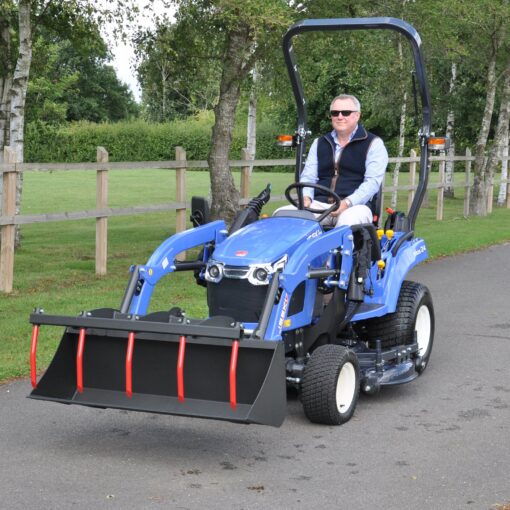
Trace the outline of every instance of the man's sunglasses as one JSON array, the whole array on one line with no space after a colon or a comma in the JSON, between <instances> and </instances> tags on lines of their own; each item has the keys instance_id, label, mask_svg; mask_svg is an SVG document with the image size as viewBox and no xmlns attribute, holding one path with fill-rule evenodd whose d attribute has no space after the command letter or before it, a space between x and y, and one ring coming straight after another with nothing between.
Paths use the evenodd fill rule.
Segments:
<instances>
[{"instance_id":1,"label":"man's sunglasses","mask_svg":"<svg viewBox=\"0 0 510 510\"><path fill-rule=\"evenodd\" d=\"M333 117L337 117L341 114L343 117L347 117L351 115L353 113L357 112L357 110L331 110L330 112L330 116Z\"/></svg>"}]
</instances>

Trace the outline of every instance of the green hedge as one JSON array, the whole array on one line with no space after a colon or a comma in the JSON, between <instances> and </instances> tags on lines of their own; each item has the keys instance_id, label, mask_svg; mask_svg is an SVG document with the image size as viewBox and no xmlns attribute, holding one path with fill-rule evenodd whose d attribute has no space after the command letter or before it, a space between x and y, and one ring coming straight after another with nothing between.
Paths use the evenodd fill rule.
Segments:
<instances>
[{"instance_id":1,"label":"green hedge","mask_svg":"<svg viewBox=\"0 0 510 510\"><path fill-rule=\"evenodd\" d=\"M27 125L25 139L25 162L81 162L96 161L96 147L103 146L109 153L110 161L142 161L171 160L175 159L175 146L181 146L185 148L189 160L206 160L211 139L212 119L206 118L157 124L144 122L140 120L127 122L95 124L86 122L75 123L60 127L51 126L40 122L34 122ZM292 157L276 145L275 138L279 131L278 127L268 123L260 123L257 127L257 159L267 159ZM236 129L231 152L231 159L240 159L242 148L246 146L246 133L245 122Z\"/></svg>"}]
</instances>

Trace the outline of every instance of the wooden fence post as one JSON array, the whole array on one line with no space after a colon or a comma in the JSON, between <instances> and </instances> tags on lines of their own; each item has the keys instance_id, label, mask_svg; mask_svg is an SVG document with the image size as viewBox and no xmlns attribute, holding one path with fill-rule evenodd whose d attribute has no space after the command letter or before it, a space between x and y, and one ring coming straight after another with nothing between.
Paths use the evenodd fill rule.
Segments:
<instances>
[{"instance_id":1,"label":"wooden fence post","mask_svg":"<svg viewBox=\"0 0 510 510\"><path fill-rule=\"evenodd\" d=\"M107 248L108 226L108 217L96 216L96 275L106 275L107 271ZM106 166L101 166L96 173L96 209L101 210L107 208L108 200L108 170ZM107 151L104 147L97 147L96 156L97 163L103 164L107 164L109 160L109 155Z\"/></svg>"},{"instance_id":2,"label":"wooden fence post","mask_svg":"<svg viewBox=\"0 0 510 510\"><path fill-rule=\"evenodd\" d=\"M416 161L411 161L409 164L409 185L413 187L408 191L408 205L407 210L409 211L413 202L415 194L416 170ZM411 158L416 158L416 151L411 148L410 155Z\"/></svg>"},{"instance_id":3,"label":"wooden fence post","mask_svg":"<svg viewBox=\"0 0 510 510\"><path fill-rule=\"evenodd\" d=\"M470 201L470 185L471 163L472 163L470 159L467 159L465 166L465 176L464 211L464 217L469 217ZM465 154L467 158L471 158L471 152L470 148L466 148L466 152Z\"/></svg>"},{"instance_id":4,"label":"wooden fence post","mask_svg":"<svg viewBox=\"0 0 510 510\"><path fill-rule=\"evenodd\" d=\"M444 206L444 199L445 177L445 169L446 163L445 158L439 162L439 186L437 192L437 204L436 219L440 221L443 220Z\"/></svg>"},{"instance_id":5,"label":"wooden fence post","mask_svg":"<svg viewBox=\"0 0 510 510\"><path fill-rule=\"evenodd\" d=\"M0 291L11 294L13 286L14 259L15 241L15 225L13 220L13 224L1 225L1 234L0 241L1 245L0 254ZM13 169L4 169L2 178L3 180L3 192L1 216L15 216L16 212L16 153L14 149L9 147L4 147L4 163L13 165Z\"/></svg>"},{"instance_id":6,"label":"wooden fence post","mask_svg":"<svg viewBox=\"0 0 510 510\"><path fill-rule=\"evenodd\" d=\"M240 185L241 198L245 199L249 198L250 182L250 166L249 164L241 167ZM249 161L251 158L248 149L244 148L241 152L241 156L243 161Z\"/></svg>"},{"instance_id":7,"label":"wooden fence post","mask_svg":"<svg viewBox=\"0 0 510 510\"><path fill-rule=\"evenodd\" d=\"M176 201L179 202L184 203L184 207L178 207L176 210L176 233L186 230L186 207L185 203L186 201L186 150L182 147L176 147L175 151L176 157L176 161L181 162L182 166L176 168ZM180 261L186 260L186 252L182 252L175 258Z\"/></svg>"}]
</instances>

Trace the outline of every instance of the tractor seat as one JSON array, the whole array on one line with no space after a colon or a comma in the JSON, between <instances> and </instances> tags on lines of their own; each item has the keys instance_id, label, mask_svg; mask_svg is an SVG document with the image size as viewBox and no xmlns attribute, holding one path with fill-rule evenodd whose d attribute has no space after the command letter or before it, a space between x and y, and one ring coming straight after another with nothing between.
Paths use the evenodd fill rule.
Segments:
<instances>
[{"instance_id":1,"label":"tractor seat","mask_svg":"<svg viewBox=\"0 0 510 510\"><path fill-rule=\"evenodd\" d=\"M273 215L273 217L289 217L303 219L307 219L317 221L315 215L309 211L305 210L293 210L291 209L287 210L283 209L283 210L276 211Z\"/></svg>"}]
</instances>

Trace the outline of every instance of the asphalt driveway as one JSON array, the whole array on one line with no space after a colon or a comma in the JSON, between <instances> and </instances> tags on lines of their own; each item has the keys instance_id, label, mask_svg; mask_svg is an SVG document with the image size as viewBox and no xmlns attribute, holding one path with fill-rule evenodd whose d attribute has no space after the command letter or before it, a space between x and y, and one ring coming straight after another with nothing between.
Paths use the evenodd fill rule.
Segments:
<instances>
[{"instance_id":1,"label":"asphalt driveway","mask_svg":"<svg viewBox=\"0 0 510 510\"><path fill-rule=\"evenodd\" d=\"M436 313L436 339L430 363L422 377L408 385L384 389L376 396L361 398L353 420L340 427L313 425L305 419L298 399L290 398L285 422L280 429L140 413L69 406L25 399L31 388L28 379L0 386L0 508L10 509L288 509L292 508L351 509L500 509L510 498L510 243L461 256L434 261L415 269L411 279L425 283L432 291Z\"/></svg>"}]
</instances>

